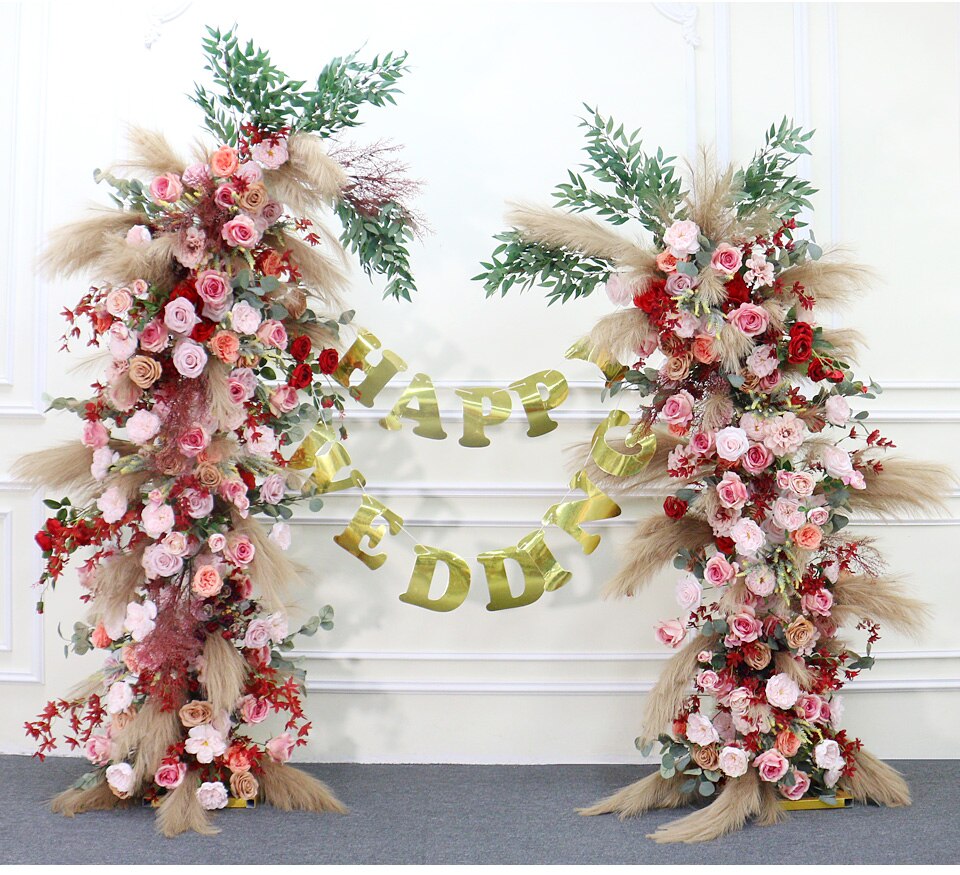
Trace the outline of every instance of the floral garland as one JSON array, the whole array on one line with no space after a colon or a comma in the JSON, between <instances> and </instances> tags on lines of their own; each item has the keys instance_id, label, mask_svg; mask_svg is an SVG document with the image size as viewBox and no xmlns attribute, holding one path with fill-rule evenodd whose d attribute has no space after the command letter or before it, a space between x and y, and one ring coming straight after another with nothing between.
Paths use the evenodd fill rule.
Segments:
<instances>
[{"instance_id":1,"label":"floral garland","mask_svg":"<svg viewBox=\"0 0 960 875\"><path fill-rule=\"evenodd\" d=\"M844 533L853 510L935 506L950 475L941 469L882 457L893 444L865 423L867 412L852 413L848 398L874 398L881 388L854 378L849 333L817 326L813 307L841 302L862 278L862 269L823 258L812 234L798 236L811 187L788 171L811 135L785 121L769 130L764 147L742 171L700 168L688 192L682 190L670 157L644 154L637 136L596 113L587 120L587 173L613 186L613 194L591 189L577 172L557 190L557 204L570 212L519 206L483 274L488 294L540 281L553 301L583 296L603 284L612 303L623 308L600 322L589 337L592 360L603 366L610 394L630 387L646 398L633 434L657 434L659 449L648 471L622 491L646 485L669 488L661 517L642 522L612 592L630 596L671 559L681 574L675 589L682 616L656 624L658 641L681 652L647 701L647 720L637 746L647 753L660 740L660 773L587 811L637 813L727 791L741 794L741 814L725 806L689 817L656 833L658 841L702 840L740 826L748 813L776 820L776 796L792 801L812 796L834 805L838 787L891 805L910 800L904 782L841 729L841 687L874 663L869 650L879 636L879 619L914 631L923 608L881 575L882 563L868 540ZM653 236L652 248L633 243L581 213L591 211L613 224L639 223ZM840 625L853 618L869 633L864 656L837 639ZM633 366L610 365L620 354L636 356Z\"/></svg>"},{"instance_id":2,"label":"floral garland","mask_svg":"<svg viewBox=\"0 0 960 875\"><path fill-rule=\"evenodd\" d=\"M326 315L344 281L338 242L309 213L331 205L343 219L345 245L359 244L369 271L381 272L383 252L409 234L413 217L398 198L412 189L395 168L379 180L374 201L356 194L369 183L334 161L320 138L355 123L356 106L392 102L392 84L403 68L391 56L368 65L337 59L319 77L317 89L297 101L297 82L279 89L289 103L264 105L263 80L278 86L287 80L258 49L239 47L235 35L211 31L204 49L226 96L213 97L198 86L198 100L222 145L192 163L182 162L159 135L134 132L132 167L155 172L148 184L103 173L118 209L68 227L56 235L46 260L54 274L94 269L105 278L64 314L70 326L63 345L90 330L89 344L106 349L111 363L88 399L57 398L51 408L70 410L83 420L81 445L36 454L21 463L26 478L48 486L70 486L89 500L47 500L54 513L35 537L46 562L40 585L53 587L78 549L87 552L78 572L92 621L76 623L68 650L105 652L105 665L80 694L51 702L27 730L42 757L56 747L55 720L68 721L67 745L81 749L95 768L53 804L68 814L132 798L161 803L161 828L169 835L190 827L207 832L203 811L262 797L288 808L339 808L318 781L279 770L312 729L303 711L304 673L283 656L296 637L333 627L330 606L292 631L281 595L296 569L283 555L290 543L291 504L303 499L320 508L316 490L285 457L319 421L339 429L345 402L328 377L338 367L338 330L353 314ZM395 294L408 298L412 283L403 258L390 258ZM261 741L257 729L274 714L283 726ZM274 519L267 536L254 516ZM380 154L381 146L349 155Z\"/></svg>"}]
</instances>

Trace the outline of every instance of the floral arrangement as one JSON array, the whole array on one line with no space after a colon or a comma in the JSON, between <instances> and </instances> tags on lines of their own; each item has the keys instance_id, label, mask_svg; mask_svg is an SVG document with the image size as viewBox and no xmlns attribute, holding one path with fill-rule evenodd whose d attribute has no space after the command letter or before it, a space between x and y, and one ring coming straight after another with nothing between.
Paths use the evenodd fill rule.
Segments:
<instances>
[{"instance_id":1,"label":"floral arrangement","mask_svg":"<svg viewBox=\"0 0 960 875\"><path fill-rule=\"evenodd\" d=\"M288 466L289 453L319 420L338 427L345 403L332 377L339 363L339 331L354 315L340 309L338 292L347 286L345 250L317 216L327 208L341 218L343 244L358 251L364 268L388 277L387 294L408 299L413 287L404 244L416 226L402 198L414 189L395 163L382 173L390 146L346 147L341 163L326 139L356 122L359 105L391 103L404 58L334 60L309 92L273 67L267 54L213 29L203 45L219 94L197 87L196 99L218 144L185 162L159 134L135 130L129 167L147 179L98 171L97 179L112 186L114 206L57 232L44 259L52 275L94 274L99 280L65 316L70 325L63 346L89 332L88 342L104 350L109 363L87 399L59 398L50 406L77 414L83 422L81 442L24 457L20 476L48 488L66 488L72 497L46 501L53 513L36 537L45 559L41 590L54 586L69 560L82 553L79 577L90 620L76 623L67 650L104 652L104 666L79 691L54 702L26 728L42 757L56 746L55 720L67 721L66 743L83 751L94 769L52 803L63 814L113 807L134 800L157 804L161 832L212 831L207 812L259 798L283 809L344 810L323 784L286 764L312 728L303 711L303 672L284 656L297 636L333 626L329 606L293 630L283 597L297 570L286 556L293 503L304 499L319 510L315 487ZM273 520L269 532L256 517Z\"/></svg>"},{"instance_id":2,"label":"floral arrangement","mask_svg":"<svg viewBox=\"0 0 960 875\"><path fill-rule=\"evenodd\" d=\"M904 780L842 729L841 687L874 663L870 653L882 622L916 633L926 611L889 576L869 539L848 535L851 513L937 507L951 473L886 455L894 444L867 424L867 411L853 412L849 399L874 398L881 388L853 376L856 332L818 325L817 312L844 302L868 275L864 269L823 253L801 219L814 189L790 171L812 134L785 121L768 129L764 146L744 169L714 169L706 155L685 191L671 157L646 154L637 135L589 110L585 171L607 187L593 190L578 172L556 190L556 210L520 205L508 217L513 225L480 275L489 294L539 282L553 301L588 295L602 284L617 311L600 320L586 346L607 377L606 393L635 389L644 399L632 436L657 435L655 458L641 475L622 481L594 468L604 487L626 492L667 490L661 513L639 523L628 558L608 591L631 596L671 560L680 573L675 589L681 615L656 624L658 641L679 651L647 700L641 750L660 744L660 771L584 812L634 814L715 796L711 806L657 830L657 841L703 841L740 827L750 815L767 824L783 816L779 801L815 797L834 805L838 790L891 806L910 803ZM848 622L867 632L865 652L857 653L838 636ZM626 223L643 227L653 240L644 246L609 229Z\"/></svg>"}]
</instances>

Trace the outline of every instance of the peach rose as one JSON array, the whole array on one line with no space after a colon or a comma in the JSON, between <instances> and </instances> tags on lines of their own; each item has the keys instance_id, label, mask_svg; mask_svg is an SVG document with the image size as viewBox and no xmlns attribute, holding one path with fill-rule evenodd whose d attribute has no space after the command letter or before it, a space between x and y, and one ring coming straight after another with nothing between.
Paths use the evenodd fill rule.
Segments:
<instances>
[{"instance_id":1,"label":"peach rose","mask_svg":"<svg viewBox=\"0 0 960 875\"><path fill-rule=\"evenodd\" d=\"M695 336L692 347L692 355L701 363L708 364L717 360L718 355L714 348L714 339L709 335L702 334Z\"/></svg>"},{"instance_id":2,"label":"peach rose","mask_svg":"<svg viewBox=\"0 0 960 875\"><path fill-rule=\"evenodd\" d=\"M217 465L206 462L201 462L197 467L195 471L195 475L201 486L208 490L212 490L219 486L222 481L222 475Z\"/></svg>"},{"instance_id":3,"label":"peach rose","mask_svg":"<svg viewBox=\"0 0 960 875\"><path fill-rule=\"evenodd\" d=\"M663 251L657 255L656 260L657 267L661 272L669 274L675 272L678 260L670 251Z\"/></svg>"},{"instance_id":4,"label":"peach rose","mask_svg":"<svg viewBox=\"0 0 960 875\"><path fill-rule=\"evenodd\" d=\"M159 362L149 356L136 355L130 359L127 375L131 382L143 389L147 389L159 379L162 373L162 368Z\"/></svg>"},{"instance_id":5,"label":"peach rose","mask_svg":"<svg viewBox=\"0 0 960 875\"><path fill-rule=\"evenodd\" d=\"M233 773L230 778L230 789L233 796L238 799L243 800L251 800L257 797L259 790L259 785L256 778L247 771Z\"/></svg>"},{"instance_id":6,"label":"peach rose","mask_svg":"<svg viewBox=\"0 0 960 875\"><path fill-rule=\"evenodd\" d=\"M179 716L182 723L186 728L190 728L202 725L210 722L213 718L213 707L209 702L201 700L193 700L182 706L179 711Z\"/></svg>"},{"instance_id":7,"label":"peach rose","mask_svg":"<svg viewBox=\"0 0 960 875\"><path fill-rule=\"evenodd\" d=\"M791 649L798 650L806 646L812 640L815 630L813 623L808 618L801 616L797 616L784 631L784 635L787 643Z\"/></svg>"},{"instance_id":8,"label":"peach rose","mask_svg":"<svg viewBox=\"0 0 960 875\"><path fill-rule=\"evenodd\" d=\"M775 745L778 751L786 757L790 758L794 756L800 748L801 738L786 728L777 734Z\"/></svg>"},{"instance_id":9,"label":"peach rose","mask_svg":"<svg viewBox=\"0 0 960 875\"><path fill-rule=\"evenodd\" d=\"M742 649L745 660L750 667L757 671L761 671L769 665L772 656L770 647L756 640L745 645Z\"/></svg>"},{"instance_id":10,"label":"peach rose","mask_svg":"<svg viewBox=\"0 0 960 875\"><path fill-rule=\"evenodd\" d=\"M199 567L194 576L191 584L191 588L194 593L202 598L209 598L218 594L222 588L223 584L222 579L214 566L210 565L203 565Z\"/></svg>"},{"instance_id":11,"label":"peach rose","mask_svg":"<svg viewBox=\"0 0 960 875\"><path fill-rule=\"evenodd\" d=\"M224 145L215 151L210 157L210 167L214 176L224 178L232 176L238 168L238 156L236 150L228 146Z\"/></svg>"},{"instance_id":12,"label":"peach rose","mask_svg":"<svg viewBox=\"0 0 960 875\"><path fill-rule=\"evenodd\" d=\"M209 347L215 356L225 363L231 364L237 362L239 355L239 338L232 331L222 330L214 334L209 341Z\"/></svg>"},{"instance_id":13,"label":"peach rose","mask_svg":"<svg viewBox=\"0 0 960 875\"><path fill-rule=\"evenodd\" d=\"M799 547L806 550L815 550L820 546L822 539L822 531L818 526L808 522L799 527L793 534L793 541Z\"/></svg>"},{"instance_id":14,"label":"peach rose","mask_svg":"<svg viewBox=\"0 0 960 875\"><path fill-rule=\"evenodd\" d=\"M715 744L694 748L692 758L697 765L706 770L712 771L717 769L719 764L719 752Z\"/></svg>"},{"instance_id":15,"label":"peach rose","mask_svg":"<svg viewBox=\"0 0 960 875\"><path fill-rule=\"evenodd\" d=\"M684 355L668 357L662 368L662 373L668 380L679 381L684 379L689 373L692 362L692 353L684 353Z\"/></svg>"},{"instance_id":16,"label":"peach rose","mask_svg":"<svg viewBox=\"0 0 960 875\"><path fill-rule=\"evenodd\" d=\"M234 744L227 751L225 757L225 761L228 768L234 773L249 772L253 764L253 758L247 750L241 746Z\"/></svg>"},{"instance_id":17,"label":"peach rose","mask_svg":"<svg viewBox=\"0 0 960 875\"><path fill-rule=\"evenodd\" d=\"M91 642L95 648L105 649L112 643L112 639L101 622L96 627L91 635Z\"/></svg>"},{"instance_id":18,"label":"peach rose","mask_svg":"<svg viewBox=\"0 0 960 875\"><path fill-rule=\"evenodd\" d=\"M269 200L269 196L265 187L261 181L249 186L246 191L238 197L237 202L238 206L243 210L250 213L259 213Z\"/></svg>"}]
</instances>

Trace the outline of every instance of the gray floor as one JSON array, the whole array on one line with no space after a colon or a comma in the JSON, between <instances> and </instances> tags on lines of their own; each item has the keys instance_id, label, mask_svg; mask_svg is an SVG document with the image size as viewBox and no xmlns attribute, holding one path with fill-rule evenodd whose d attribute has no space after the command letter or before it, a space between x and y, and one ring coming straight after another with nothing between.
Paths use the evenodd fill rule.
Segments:
<instances>
[{"instance_id":1,"label":"gray floor","mask_svg":"<svg viewBox=\"0 0 960 875\"><path fill-rule=\"evenodd\" d=\"M677 815L664 812L621 824L615 817L585 818L574 814L574 807L588 803L649 772L649 767L617 766L307 765L307 769L331 784L352 810L346 817L282 814L269 809L221 812L216 820L223 831L212 839L190 834L169 841L155 834L151 810L85 814L72 820L50 814L43 803L85 770L79 760L49 759L42 764L28 757L0 757L0 863L426 863L792 863L960 863L960 761L905 761L895 764L908 776L916 802L911 808L895 810L859 806L845 810L794 813L786 824L765 828L753 827L707 845L660 846L644 838L646 832Z\"/></svg>"}]
</instances>

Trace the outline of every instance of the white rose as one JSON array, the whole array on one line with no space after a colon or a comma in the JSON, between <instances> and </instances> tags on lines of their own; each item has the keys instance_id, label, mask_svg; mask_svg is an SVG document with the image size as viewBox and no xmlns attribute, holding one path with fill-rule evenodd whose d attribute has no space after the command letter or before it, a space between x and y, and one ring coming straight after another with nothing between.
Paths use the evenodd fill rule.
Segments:
<instances>
[{"instance_id":1,"label":"white rose","mask_svg":"<svg viewBox=\"0 0 960 875\"><path fill-rule=\"evenodd\" d=\"M748 757L746 752L740 748L731 746L727 746L722 749L719 755L719 768L723 773L729 777L739 777L745 774L748 768Z\"/></svg>"},{"instance_id":2,"label":"white rose","mask_svg":"<svg viewBox=\"0 0 960 875\"><path fill-rule=\"evenodd\" d=\"M829 788L833 788L837 783L842 774L842 765L836 768L828 770L824 773L824 783Z\"/></svg>"},{"instance_id":3,"label":"white rose","mask_svg":"<svg viewBox=\"0 0 960 875\"><path fill-rule=\"evenodd\" d=\"M844 763L838 743L831 739L826 739L815 746L814 751L814 759L817 765L826 770L842 768Z\"/></svg>"},{"instance_id":4,"label":"white rose","mask_svg":"<svg viewBox=\"0 0 960 875\"><path fill-rule=\"evenodd\" d=\"M720 430L716 435L715 442L717 455L727 461L737 461L749 448L749 440L745 430L737 427L729 426Z\"/></svg>"},{"instance_id":5,"label":"white rose","mask_svg":"<svg viewBox=\"0 0 960 875\"><path fill-rule=\"evenodd\" d=\"M215 782L203 782L196 792L197 798L201 806L207 810L213 810L225 808L229 800L228 793L223 783L219 781Z\"/></svg>"},{"instance_id":6,"label":"white rose","mask_svg":"<svg viewBox=\"0 0 960 875\"><path fill-rule=\"evenodd\" d=\"M844 426L849 420L851 413L851 409L847 400L843 395L831 395L827 400L825 406L826 417L829 422L837 426Z\"/></svg>"},{"instance_id":7,"label":"white rose","mask_svg":"<svg viewBox=\"0 0 960 875\"><path fill-rule=\"evenodd\" d=\"M134 783L134 771L130 764L124 762L111 765L106 770L106 779L108 784L117 796L124 797L128 796L132 791Z\"/></svg>"},{"instance_id":8,"label":"white rose","mask_svg":"<svg viewBox=\"0 0 960 875\"><path fill-rule=\"evenodd\" d=\"M123 681L119 681L112 684L108 691L106 699L106 709L108 713L113 714L119 713L126 710L133 703L133 691L131 685Z\"/></svg>"},{"instance_id":9,"label":"white rose","mask_svg":"<svg viewBox=\"0 0 960 875\"><path fill-rule=\"evenodd\" d=\"M772 676L765 684L765 693L767 701L775 707L783 709L792 708L798 699L800 692L798 684L784 672Z\"/></svg>"},{"instance_id":10,"label":"white rose","mask_svg":"<svg viewBox=\"0 0 960 875\"><path fill-rule=\"evenodd\" d=\"M719 734L709 719L698 712L694 712L688 716L686 734L688 739L694 743L703 746L719 741Z\"/></svg>"}]
</instances>

